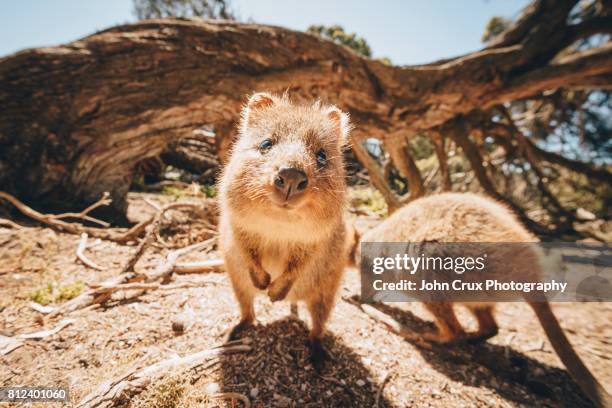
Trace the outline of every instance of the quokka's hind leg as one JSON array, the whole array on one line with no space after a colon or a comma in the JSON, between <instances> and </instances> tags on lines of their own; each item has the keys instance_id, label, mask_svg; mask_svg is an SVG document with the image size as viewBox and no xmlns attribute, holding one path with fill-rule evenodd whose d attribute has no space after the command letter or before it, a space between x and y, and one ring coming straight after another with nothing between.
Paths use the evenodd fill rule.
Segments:
<instances>
[{"instance_id":1,"label":"quokka's hind leg","mask_svg":"<svg viewBox=\"0 0 612 408\"><path fill-rule=\"evenodd\" d=\"M330 315L331 310L333 306L333 297L323 296L315 296L307 301L307 305L312 321L312 326L309 337L310 360L316 370L320 371L328 357L328 354L325 350L322 344L322 338L324 331L325 325Z\"/></svg>"},{"instance_id":2,"label":"quokka's hind leg","mask_svg":"<svg viewBox=\"0 0 612 408\"><path fill-rule=\"evenodd\" d=\"M490 305L476 306L468 305L468 308L476 318L478 322L478 331L474 333L468 333L467 339L469 342L474 343L482 342L498 334L498 326L494 316L494 307Z\"/></svg>"},{"instance_id":3,"label":"quokka's hind leg","mask_svg":"<svg viewBox=\"0 0 612 408\"><path fill-rule=\"evenodd\" d=\"M237 339L241 332L253 325L255 320L255 313L253 304L255 293L255 289L252 285L249 279L242 279L231 272L230 275L235 296L240 308L240 322L230 330L227 336L227 340L229 341Z\"/></svg>"},{"instance_id":4,"label":"quokka's hind leg","mask_svg":"<svg viewBox=\"0 0 612 408\"><path fill-rule=\"evenodd\" d=\"M457 319L453 309L453 302L425 302L425 306L435 316L435 323L438 331L425 333L423 335L424 339L430 341L438 343L446 344L464 340L465 336L465 332L460 323Z\"/></svg>"}]
</instances>

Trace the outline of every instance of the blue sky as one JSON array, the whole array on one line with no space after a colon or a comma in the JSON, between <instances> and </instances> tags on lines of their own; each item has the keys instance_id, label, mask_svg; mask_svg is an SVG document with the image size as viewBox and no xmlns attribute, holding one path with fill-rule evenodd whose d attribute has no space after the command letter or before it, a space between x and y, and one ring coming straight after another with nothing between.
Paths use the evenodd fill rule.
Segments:
<instances>
[{"instance_id":1,"label":"blue sky","mask_svg":"<svg viewBox=\"0 0 612 408\"><path fill-rule=\"evenodd\" d=\"M480 38L486 23L491 16L498 15L514 18L529 0L380 0L376 1L358 0L299 0L234 0L233 4L241 19L305 30L310 24L340 24L348 31L357 33L365 37L371 45L375 57L389 57L396 64L426 63L476 50L481 47ZM131 0L23 0L9 2L3 5L0 15L0 56L30 47L54 45L69 42L113 25L134 21Z\"/></svg>"}]
</instances>

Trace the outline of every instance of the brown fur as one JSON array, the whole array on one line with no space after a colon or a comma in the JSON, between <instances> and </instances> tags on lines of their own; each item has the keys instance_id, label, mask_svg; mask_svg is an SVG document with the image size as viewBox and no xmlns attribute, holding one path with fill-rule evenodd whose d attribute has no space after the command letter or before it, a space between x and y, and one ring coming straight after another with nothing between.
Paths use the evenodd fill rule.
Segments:
<instances>
[{"instance_id":1,"label":"brown fur","mask_svg":"<svg viewBox=\"0 0 612 408\"><path fill-rule=\"evenodd\" d=\"M423 242L427 241L488 243L499 242L537 242L537 238L531 234L521 225L512 212L503 205L488 198L468 193L444 193L416 200L397 211L386 220L362 236L362 242ZM555 350L575 380L586 394L599 406L609 407L612 401L604 388L593 376L577 355L563 332L548 303L549 302L529 302ZM494 303L464 303L478 320L479 328L476 333L466 333L454 314L452 302L429 302L424 304L435 317L437 332L424 335L429 340L445 343L450 343L463 340L474 341L485 340L497 334L498 327L493 314ZM527 248L521 254L513 253L501 254L501 259L511 259L511 262L500 263L494 273L503 273L512 276L516 279L531 280L540 276L536 259L537 255ZM499 251L505 251L501 245Z\"/></svg>"},{"instance_id":2,"label":"brown fur","mask_svg":"<svg viewBox=\"0 0 612 408\"><path fill-rule=\"evenodd\" d=\"M253 301L256 294L266 291L272 302L286 299L292 302L291 312L296 311L295 302L304 301L312 317L312 326L310 334L312 359L319 366L325 354L320 342L324 327L335 301L335 297L347 259L347 229L343 216L346 189L342 151L349 129L347 116L334 107L323 107L318 103L311 105L295 105L288 98L261 93L252 96L243 111L239 136L220 181L220 202L221 208L220 231L221 248L241 312L241 321L231 332L230 337L234 337L254 322L255 315ZM295 199L280 196L273 185L282 167L298 168L308 176L308 188ZM323 148L328 159L323 167L317 163L317 152ZM272 147L262 151L260 144L268 137L273 143Z\"/></svg>"}]
</instances>

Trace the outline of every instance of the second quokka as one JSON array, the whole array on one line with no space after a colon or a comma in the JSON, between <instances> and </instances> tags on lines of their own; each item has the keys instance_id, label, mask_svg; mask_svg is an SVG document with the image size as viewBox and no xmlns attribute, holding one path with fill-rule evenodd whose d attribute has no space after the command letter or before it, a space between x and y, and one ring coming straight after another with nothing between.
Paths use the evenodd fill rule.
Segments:
<instances>
[{"instance_id":1,"label":"second quokka","mask_svg":"<svg viewBox=\"0 0 612 408\"><path fill-rule=\"evenodd\" d=\"M265 291L272 301L291 300L293 310L297 301L305 302L312 319L309 344L312 364L319 368L326 355L321 343L321 338L335 300L351 244L343 215L346 190L342 150L350 129L347 115L333 106L324 107L317 103L310 105L296 105L285 96L278 97L265 93L258 93L250 97L242 113L239 134L220 182L220 203L221 207L220 234L221 248L241 313L241 320L230 332L229 339L236 338L241 331L253 324L255 317L253 302L256 294Z\"/></svg>"},{"instance_id":2,"label":"second quokka","mask_svg":"<svg viewBox=\"0 0 612 408\"><path fill-rule=\"evenodd\" d=\"M447 243L499 243L494 246L488 245L488 257L487 276L505 276L507 281L537 282L542 275L537 252L533 246L517 246L511 244L539 242L537 238L526 230L511 211L503 205L489 198L469 193L442 193L414 200L394 213L384 221L363 235L361 242ZM612 408L612 398L605 388L593 375L579 357L566 336L545 297L532 296L525 299L534 311L548 339L571 375L587 396L599 407ZM437 332L423 334L425 339L441 343L451 343L465 341L476 342L485 340L497 334L498 328L494 315L495 302L463 302L474 315L479 327L476 333L467 333L457 319L453 309L455 301L425 301L425 306L434 314ZM455 252L455 256L464 256L463 251L444 247L446 255ZM517 296L525 296L518 291Z\"/></svg>"}]
</instances>

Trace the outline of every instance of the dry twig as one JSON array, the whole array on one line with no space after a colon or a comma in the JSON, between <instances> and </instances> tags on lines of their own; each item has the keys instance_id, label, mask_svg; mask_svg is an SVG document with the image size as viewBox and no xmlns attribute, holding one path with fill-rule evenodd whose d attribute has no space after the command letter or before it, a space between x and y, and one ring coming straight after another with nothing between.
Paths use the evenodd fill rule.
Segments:
<instances>
[{"instance_id":1,"label":"dry twig","mask_svg":"<svg viewBox=\"0 0 612 408\"><path fill-rule=\"evenodd\" d=\"M161 282L167 282L174 271L175 265L180 256L194 250L197 250L208 246L212 244L216 238L211 239L180 249L171 252L162 260L151 274L139 274L132 272L124 272L117 276L107 280L99 284L91 284L89 290L81 294L75 298L65 303L48 314L49 317L53 317L71 312L98 304L104 303L111 299L112 294L119 291L136 290L144 291L148 290L165 289L176 289L190 287L201 286L201 284L194 284L162 285ZM133 296L138 296L145 292L140 292Z\"/></svg>"},{"instance_id":2,"label":"dry twig","mask_svg":"<svg viewBox=\"0 0 612 408\"><path fill-rule=\"evenodd\" d=\"M205 273L212 272L217 272L222 269L224 265L224 261L221 259L209 259L209 260L189 262L176 263L174 269L174 273L179 274Z\"/></svg>"},{"instance_id":3,"label":"dry twig","mask_svg":"<svg viewBox=\"0 0 612 408\"><path fill-rule=\"evenodd\" d=\"M105 269L94 262L87 257L84 252L87 247L87 233L82 233L79 243L77 247L76 254L77 258L84 264L89 267L98 270L103 270Z\"/></svg>"},{"instance_id":4,"label":"dry twig","mask_svg":"<svg viewBox=\"0 0 612 408\"><path fill-rule=\"evenodd\" d=\"M72 212L48 216L51 219L56 219L73 218L85 220L94 223L101 225L103 227L107 228L111 225L104 221L95 218L88 215L92 211L102 206L110 205L112 201L109 197L108 192L105 192L100 200L99 200L82 211L78 213L74 213Z\"/></svg>"},{"instance_id":5,"label":"dry twig","mask_svg":"<svg viewBox=\"0 0 612 408\"><path fill-rule=\"evenodd\" d=\"M15 229L20 230L26 228L8 219L6 219L0 218L0 226Z\"/></svg>"},{"instance_id":6,"label":"dry twig","mask_svg":"<svg viewBox=\"0 0 612 408\"><path fill-rule=\"evenodd\" d=\"M54 328L49 330L45 330L31 333L23 334L16 336L20 339L40 339L56 334L64 328L71 324L76 320L73 319L65 319L60 321L58 325Z\"/></svg>"},{"instance_id":7,"label":"dry twig","mask_svg":"<svg viewBox=\"0 0 612 408\"><path fill-rule=\"evenodd\" d=\"M386 373L377 391L375 399L375 408L379 408L380 406L380 399L383 391L386 384L390 378L390 372L386 372Z\"/></svg>"},{"instance_id":8,"label":"dry twig","mask_svg":"<svg viewBox=\"0 0 612 408\"><path fill-rule=\"evenodd\" d=\"M68 213L55 215L43 214L29 207L10 194L0 191L0 197L13 205L23 214L52 228L61 232L76 234L86 233L92 237L123 243L136 240L145 230L147 226L154 221L159 213L143 221L126 231L123 229L106 229L90 227L79 224L62 221L63 218L80 218L91 222L104 223L103 221L97 220L87 215L91 211L103 205L108 205L112 200L105 195L98 201L79 213ZM162 215L167 211L172 209L191 208L197 208L202 207L201 203L180 202L166 205L161 210Z\"/></svg>"}]
</instances>

